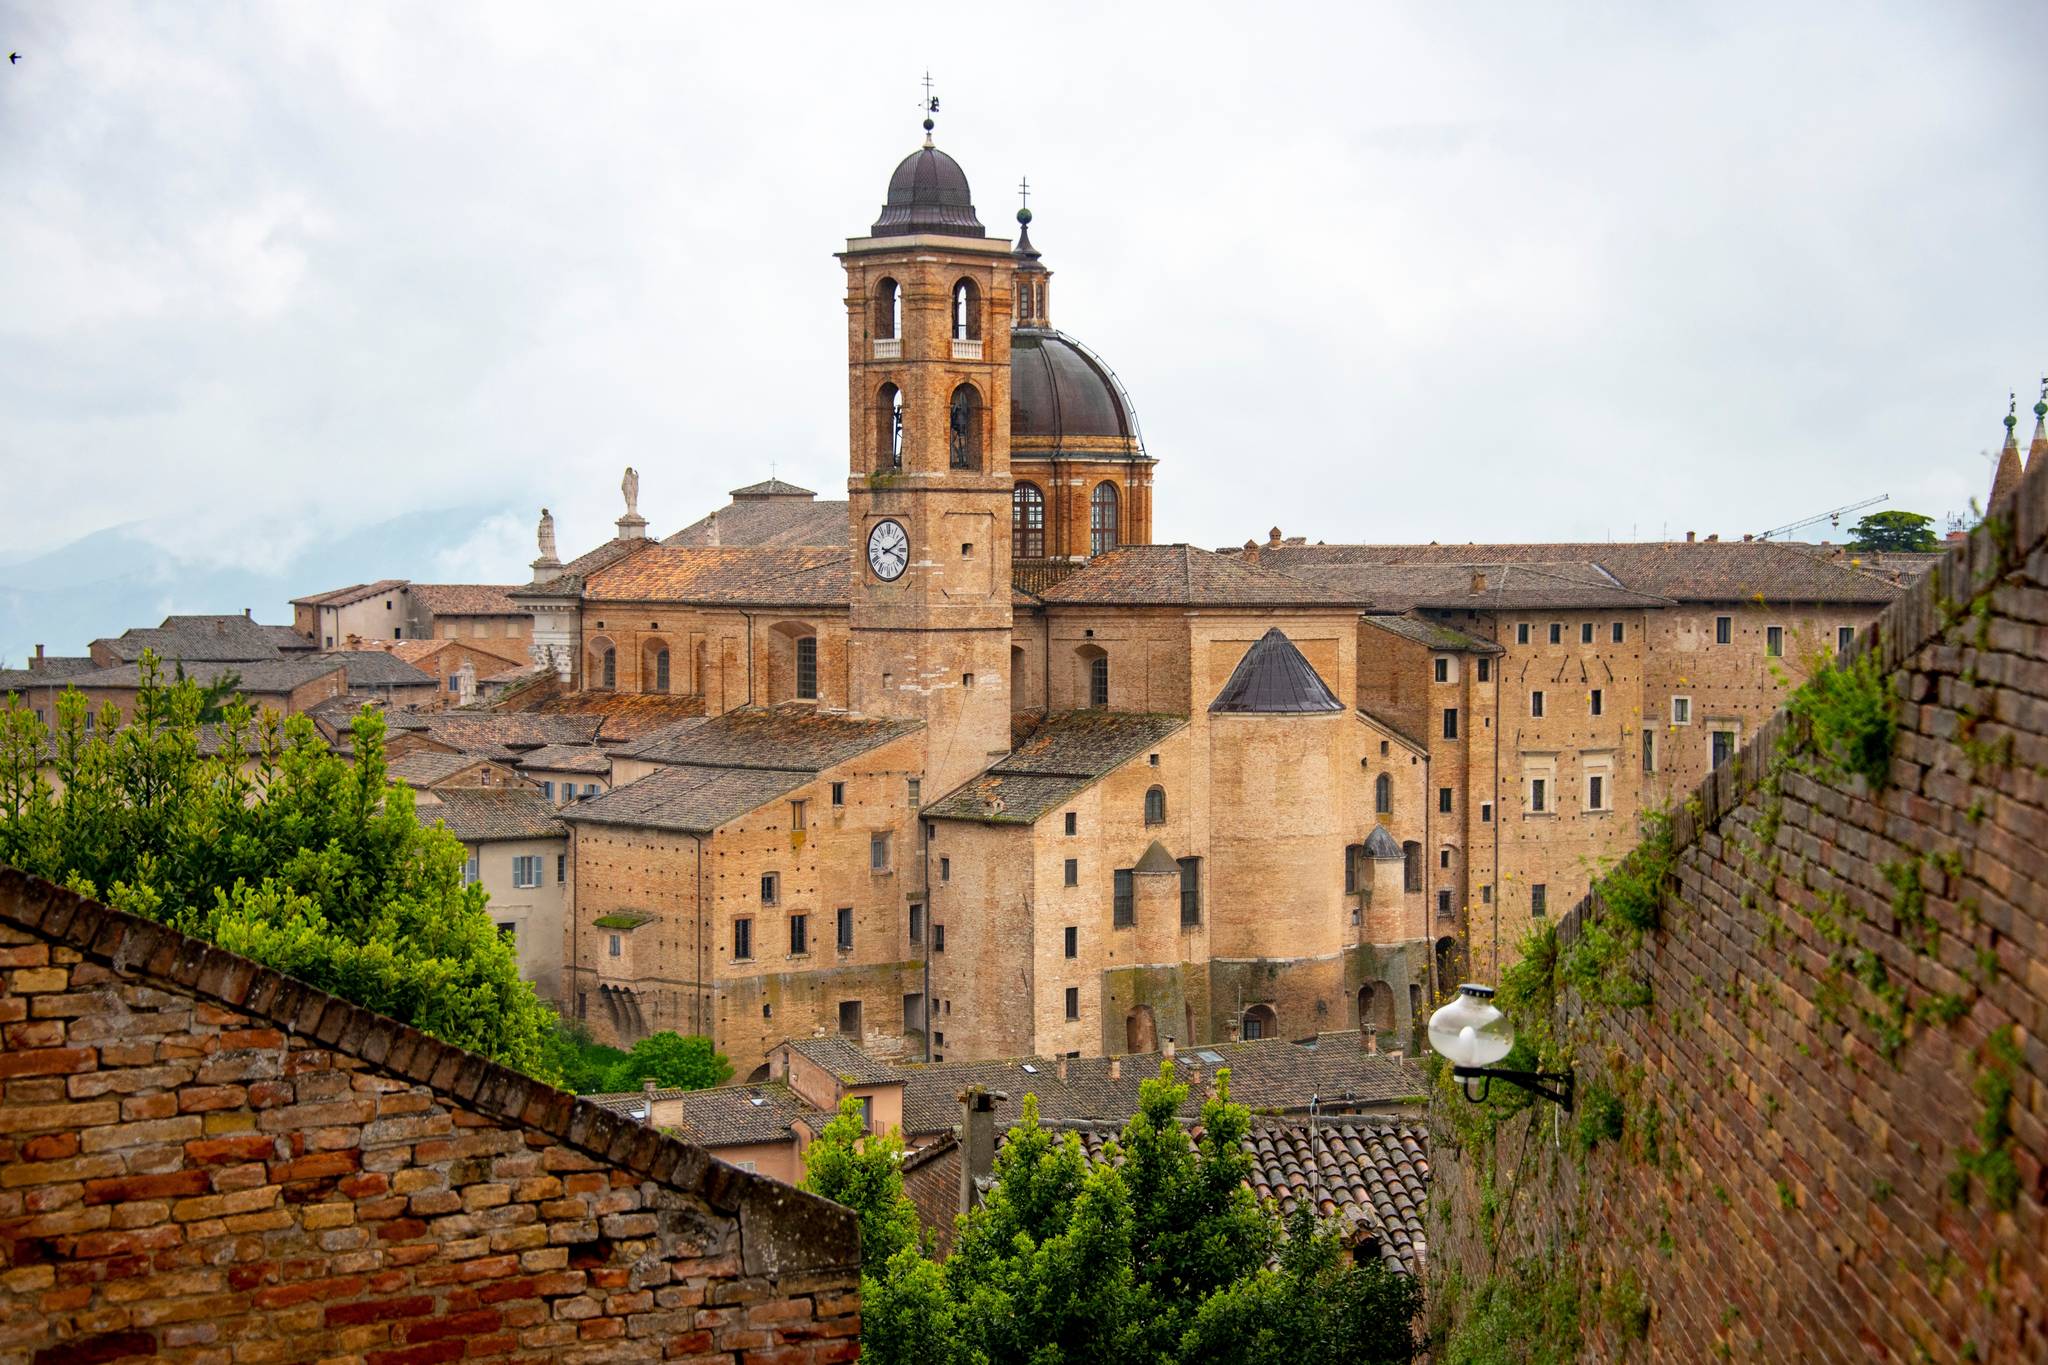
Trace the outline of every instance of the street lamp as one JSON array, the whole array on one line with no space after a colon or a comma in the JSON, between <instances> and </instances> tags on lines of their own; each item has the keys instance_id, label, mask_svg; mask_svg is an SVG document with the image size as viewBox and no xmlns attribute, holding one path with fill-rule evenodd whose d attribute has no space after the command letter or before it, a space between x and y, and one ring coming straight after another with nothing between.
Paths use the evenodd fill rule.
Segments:
<instances>
[{"instance_id":1,"label":"street lamp","mask_svg":"<svg viewBox=\"0 0 2048 1365\"><path fill-rule=\"evenodd\" d=\"M1501 1069L1494 1066L1511 1052L1515 1038L1510 1020L1492 1003L1493 987L1468 982L1460 987L1458 995L1430 1016L1427 1036L1432 1049L1452 1063L1454 1077L1460 1081L1468 1102L1484 1102L1492 1079L1497 1078L1557 1103L1569 1112L1572 1108L1574 1079L1572 1072L1548 1073ZM1480 1082L1476 1094L1472 1082Z\"/></svg>"}]
</instances>

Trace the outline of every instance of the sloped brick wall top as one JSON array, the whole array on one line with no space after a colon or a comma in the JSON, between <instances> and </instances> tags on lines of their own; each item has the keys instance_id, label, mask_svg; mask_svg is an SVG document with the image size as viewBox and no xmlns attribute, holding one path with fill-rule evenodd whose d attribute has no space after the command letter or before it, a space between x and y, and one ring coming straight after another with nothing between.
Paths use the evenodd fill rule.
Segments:
<instances>
[{"instance_id":1,"label":"sloped brick wall top","mask_svg":"<svg viewBox=\"0 0 2048 1365\"><path fill-rule=\"evenodd\" d=\"M423 1365L460 1358L845 1360L857 1355L859 1231L851 1210L715 1161L707 1153L222 950L0 866L0 1361L363 1359L369 1365Z\"/></svg>"}]
</instances>

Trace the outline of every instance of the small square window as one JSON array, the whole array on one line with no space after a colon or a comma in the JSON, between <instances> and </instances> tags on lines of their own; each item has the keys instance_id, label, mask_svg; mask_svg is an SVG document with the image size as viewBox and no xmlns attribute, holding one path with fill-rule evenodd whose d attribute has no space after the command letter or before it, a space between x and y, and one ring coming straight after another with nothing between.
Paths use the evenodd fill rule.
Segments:
<instances>
[{"instance_id":1,"label":"small square window","mask_svg":"<svg viewBox=\"0 0 2048 1365\"><path fill-rule=\"evenodd\" d=\"M962 687L966 690L972 690L975 685L975 674L971 673L963 673L962 678Z\"/></svg>"},{"instance_id":2,"label":"small square window","mask_svg":"<svg viewBox=\"0 0 2048 1365\"><path fill-rule=\"evenodd\" d=\"M1488 823L1492 822L1493 806L1491 802L1484 802L1481 806L1481 823Z\"/></svg>"},{"instance_id":3,"label":"small square window","mask_svg":"<svg viewBox=\"0 0 2048 1365\"><path fill-rule=\"evenodd\" d=\"M778 903L779 877L777 873L766 873L760 877L760 900L764 906L773 906Z\"/></svg>"},{"instance_id":4,"label":"small square window","mask_svg":"<svg viewBox=\"0 0 2048 1365\"><path fill-rule=\"evenodd\" d=\"M1493 886L1489 883L1481 886L1481 895L1483 904L1491 904L1493 897Z\"/></svg>"},{"instance_id":5,"label":"small square window","mask_svg":"<svg viewBox=\"0 0 2048 1365\"><path fill-rule=\"evenodd\" d=\"M1077 812L1067 812L1064 817L1064 834L1071 837L1077 833Z\"/></svg>"},{"instance_id":6,"label":"small square window","mask_svg":"<svg viewBox=\"0 0 2048 1365\"><path fill-rule=\"evenodd\" d=\"M1562 623L1551 623L1549 627L1549 643L1553 645L1561 644L1562 638Z\"/></svg>"},{"instance_id":7,"label":"small square window","mask_svg":"<svg viewBox=\"0 0 2048 1365\"><path fill-rule=\"evenodd\" d=\"M1154 767L1158 767L1160 759L1158 753L1153 753L1148 756L1148 765Z\"/></svg>"},{"instance_id":8,"label":"small square window","mask_svg":"<svg viewBox=\"0 0 2048 1365\"><path fill-rule=\"evenodd\" d=\"M1078 860L1074 858L1064 859L1064 886L1073 887L1078 885Z\"/></svg>"},{"instance_id":9,"label":"small square window","mask_svg":"<svg viewBox=\"0 0 2048 1365\"><path fill-rule=\"evenodd\" d=\"M832 782L830 786L830 804L835 807L843 807L845 800L845 782Z\"/></svg>"},{"instance_id":10,"label":"small square window","mask_svg":"<svg viewBox=\"0 0 2048 1365\"><path fill-rule=\"evenodd\" d=\"M840 1033L858 1037L862 1033L861 1003L858 999L838 1002L838 1029ZM871 1100L864 1097L862 1101L863 1125L864 1130L871 1130Z\"/></svg>"},{"instance_id":11,"label":"small square window","mask_svg":"<svg viewBox=\"0 0 2048 1365\"><path fill-rule=\"evenodd\" d=\"M1779 626L1769 626L1766 631L1766 653L1768 657L1782 657L1784 645L1784 629Z\"/></svg>"},{"instance_id":12,"label":"small square window","mask_svg":"<svg viewBox=\"0 0 2048 1365\"><path fill-rule=\"evenodd\" d=\"M1453 915L1452 894L1450 890L1438 890L1437 895L1437 912L1440 918L1449 918Z\"/></svg>"},{"instance_id":13,"label":"small square window","mask_svg":"<svg viewBox=\"0 0 2048 1365\"><path fill-rule=\"evenodd\" d=\"M1545 917L1547 909L1547 884L1538 883L1531 886L1531 913L1533 917Z\"/></svg>"},{"instance_id":14,"label":"small square window","mask_svg":"<svg viewBox=\"0 0 2048 1365\"><path fill-rule=\"evenodd\" d=\"M886 872L890 867L890 835L884 831L871 834L870 851L870 863L871 871Z\"/></svg>"},{"instance_id":15,"label":"small square window","mask_svg":"<svg viewBox=\"0 0 2048 1365\"><path fill-rule=\"evenodd\" d=\"M1064 929L1063 939L1064 949L1064 956L1069 959L1078 958L1078 931L1076 927L1069 926Z\"/></svg>"},{"instance_id":16,"label":"small square window","mask_svg":"<svg viewBox=\"0 0 2048 1365\"><path fill-rule=\"evenodd\" d=\"M1453 808L1453 789L1449 787L1440 787L1439 792L1439 813L1450 813Z\"/></svg>"},{"instance_id":17,"label":"small square window","mask_svg":"<svg viewBox=\"0 0 2048 1365\"><path fill-rule=\"evenodd\" d=\"M1589 622L1582 623L1581 634L1581 643L1589 645L1593 643L1594 629L1593 623Z\"/></svg>"},{"instance_id":18,"label":"small square window","mask_svg":"<svg viewBox=\"0 0 2048 1365\"><path fill-rule=\"evenodd\" d=\"M1438 657L1433 660L1434 668L1434 681L1438 683L1446 683L1450 681L1450 661L1443 657Z\"/></svg>"},{"instance_id":19,"label":"small square window","mask_svg":"<svg viewBox=\"0 0 2048 1365\"><path fill-rule=\"evenodd\" d=\"M1624 623L1620 621L1612 622L1611 637L1613 643L1622 643L1624 639Z\"/></svg>"},{"instance_id":20,"label":"small square window","mask_svg":"<svg viewBox=\"0 0 2048 1365\"><path fill-rule=\"evenodd\" d=\"M1526 645L1530 643L1530 636L1531 628L1529 623L1517 623L1516 632L1516 642L1520 645Z\"/></svg>"},{"instance_id":21,"label":"small square window","mask_svg":"<svg viewBox=\"0 0 2048 1365\"><path fill-rule=\"evenodd\" d=\"M1671 700L1671 724L1676 725L1687 725L1691 723L1691 698L1686 696L1673 696Z\"/></svg>"},{"instance_id":22,"label":"small square window","mask_svg":"<svg viewBox=\"0 0 2048 1365\"><path fill-rule=\"evenodd\" d=\"M1440 868L1448 869L1451 865L1451 852L1449 848L1440 849Z\"/></svg>"},{"instance_id":23,"label":"small square window","mask_svg":"<svg viewBox=\"0 0 2048 1365\"><path fill-rule=\"evenodd\" d=\"M1854 626L1840 626L1838 630L1838 652L1847 652L1854 642L1856 630Z\"/></svg>"},{"instance_id":24,"label":"small square window","mask_svg":"<svg viewBox=\"0 0 2048 1365\"><path fill-rule=\"evenodd\" d=\"M1541 718L1545 715L1544 706L1544 693L1540 690L1533 690L1530 695L1530 708L1529 713L1532 718Z\"/></svg>"},{"instance_id":25,"label":"small square window","mask_svg":"<svg viewBox=\"0 0 2048 1365\"><path fill-rule=\"evenodd\" d=\"M1067 987L1065 991L1065 1018L1070 1021L1076 1021L1080 1018L1079 991L1078 987Z\"/></svg>"},{"instance_id":26,"label":"small square window","mask_svg":"<svg viewBox=\"0 0 2048 1365\"><path fill-rule=\"evenodd\" d=\"M1725 645L1732 642L1732 616L1720 615L1715 618L1715 644L1720 645Z\"/></svg>"}]
</instances>

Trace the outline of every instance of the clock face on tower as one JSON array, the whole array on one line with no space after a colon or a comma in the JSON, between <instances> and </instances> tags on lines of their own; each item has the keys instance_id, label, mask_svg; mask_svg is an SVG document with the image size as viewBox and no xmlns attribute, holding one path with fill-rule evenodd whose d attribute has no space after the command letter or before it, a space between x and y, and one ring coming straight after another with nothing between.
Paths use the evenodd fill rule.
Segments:
<instances>
[{"instance_id":1,"label":"clock face on tower","mask_svg":"<svg viewBox=\"0 0 2048 1365\"><path fill-rule=\"evenodd\" d=\"M867 543L867 556L870 567L876 576L884 581L893 582L902 575L908 564L909 547L907 534L899 522L892 519L883 519L871 528Z\"/></svg>"}]
</instances>

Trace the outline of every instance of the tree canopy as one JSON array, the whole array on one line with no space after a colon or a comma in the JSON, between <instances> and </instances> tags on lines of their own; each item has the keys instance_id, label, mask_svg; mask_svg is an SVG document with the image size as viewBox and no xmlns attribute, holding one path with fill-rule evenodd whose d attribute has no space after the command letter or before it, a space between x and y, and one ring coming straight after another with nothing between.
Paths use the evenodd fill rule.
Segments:
<instances>
[{"instance_id":1,"label":"tree canopy","mask_svg":"<svg viewBox=\"0 0 2048 1365\"><path fill-rule=\"evenodd\" d=\"M902 1190L899 1141L891 1135L864 1135L857 1101L849 1099L807 1154L807 1188L855 1207L863 1227L863 1358L884 1365L1048 1365L1068 1361L1122 1360L1230 1365L1372 1365L1413 1360L1420 1289L1413 1278L1378 1263L1349 1264L1335 1231L1304 1211L1286 1228L1247 1188L1249 1112L1228 1099L1228 1071L1221 1071L1195 1138L1174 1117L1187 1092L1166 1061L1159 1077L1142 1083L1139 1107L1106 1160L1091 1163L1074 1133L1056 1134L1040 1124L1032 1095L996 1157L993 1186L982 1204L958 1220L953 1253L943 1264L932 1261L916 1235L915 1211Z\"/></svg>"},{"instance_id":2,"label":"tree canopy","mask_svg":"<svg viewBox=\"0 0 2048 1365\"><path fill-rule=\"evenodd\" d=\"M734 1071L727 1056L716 1051L711 1039L697 1035L681 1035L671 1031L652 1034L636 1042L629 1052L605 1072L601 1085L604 1090L616 1092L638 1089L650 1077L662 1088L695 1090L721 1085L730 1080Z\"/></svg>"},{"instance_id":3,"label":"tree canopy","mask_svg":"<svg viewBox=\"0 0 2048 1365\"><path fill-rule=\"evenodd\" d=\"M73 689L60 695L52 728L11 699L0 711L0 860L137 915L166 923L531 1074L553 1081L552 1012L519 976L514 950L486 913L484 889L463 883L463 846L444 829L419 824L409 789L387 780L382 717L365 710L352 723L354 762L332 753L305 716L255 716L239 701L222 707L219 723L201 726L207 695L190 680L166 683L154 654L145 654L131 715L106 705L87 729L87 700Z\"/></svg>"},{"instance_id":4,"label":"tree canopy","mask_svg":"<svg viewBox=\"0 0 2048 1365\"><path fill-rule=\"evenodd\" d=\"M1852 528L1850 549L1877 551L1932 551L1940 547L1933 530L1933 517L1901 510L1890 510L1866 515Z\"/></svg>"}]
</instances>

